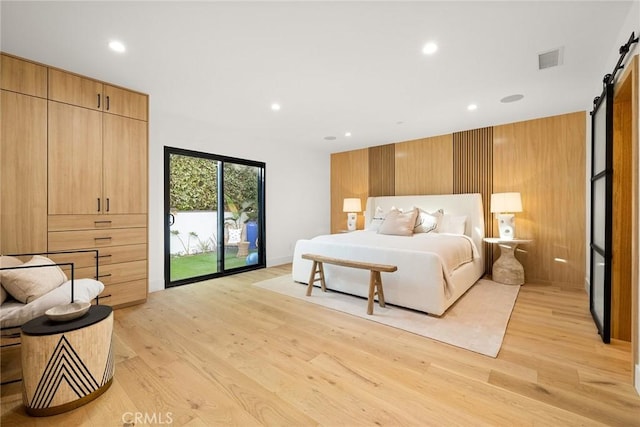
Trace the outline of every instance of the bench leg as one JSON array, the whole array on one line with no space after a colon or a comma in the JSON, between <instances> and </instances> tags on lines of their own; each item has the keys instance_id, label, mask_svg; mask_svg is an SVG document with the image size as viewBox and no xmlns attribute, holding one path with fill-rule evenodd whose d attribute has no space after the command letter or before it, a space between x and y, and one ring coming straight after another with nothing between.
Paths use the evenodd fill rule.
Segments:
<instances>
[{"instance_id":1,"label":"bench leg","mask_svg":"<svg viewBox=\"0 0 640 427\"><path fill-rule=\"evenodd\" d=\"M318 265L319 274L320 278L321 288L323 292L327 292L326 287L324 271L323 264L322 262L319 262Z\"/></svg>"},{"instance_id":2,"label":"bench leg","mask_svg":"<svg viewBox=\"0 0 640 427\"><path fill-rule=\"evenodd\" d=\"M326 288L324 276L323 263L317 261L313 261L313 263L310 275L306 296L311 296L312 291L313 287L313 283L319 280L321 283L321 288L323 292L326 292ZM319 274L319 278L316 278L316 274Z\"/></svg>"},{"instance_id":3,"label":"bench leg","mask_svg":"<svg viewBox=\"0 0 640 427\"><path fill-rule=\"evenodd\" d=\"M375 272L376 280L376 292L378 296L379 306L381 307L385 307L384 293L383 288L381 276L381 273L378 271Z\"/></svg>"},{"instance_id":4,"label":"bench leg","mask_svg":"<svg viewBox=\"0 0 640 427\"><path fill-rule=\"evenodd\" d=\"M367 314L372 316L373 312L374 297L377 293L378 296L379 304L380 307L385 307L384 295L383 290L381 276L380 272L372 270L370 276L369 293L368 297Z\"/></svg>"}]
</instances>

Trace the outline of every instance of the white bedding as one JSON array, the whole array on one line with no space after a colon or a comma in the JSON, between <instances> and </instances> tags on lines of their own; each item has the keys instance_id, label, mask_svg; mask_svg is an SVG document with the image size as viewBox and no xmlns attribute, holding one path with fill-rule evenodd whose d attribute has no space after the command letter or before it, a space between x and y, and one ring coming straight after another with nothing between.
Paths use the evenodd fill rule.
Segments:
<instances>
[{"instance_id":1,"label":"white bedding","mask_svg":"<svg viewBox=\"0 0 640 427\"><path fill-rule=\"evenodd\" d=\"M477 194L458 195L405 196L369 198L367 205L368 218L373 218L372 213L379 204L386 210L393 206L410 207L417 206L431 212L441 208L446 213L468 216L464 235L429 233L419 233L412 236L396 236L379 234L374 231L364 231L318 236L312 239L300 239L295 246L292 274L295 281L308 283L312 262L300 258L304 252L351 260L396 265L399 269L393 273L382 273L383 284L386 302L426 312L435 315L441 315L484 274L482 243L484 235L484 222L481 196ZM327 288L365 297L368 291L369 271L342 267L325 264L324 269Z\"/></svg>"},{"instance_id":2,"label":"white bedding","mask_svg":"<svg viewBox=\"0 0 640 427\"><path fill-rule=\"evenodd\" d=\"M479 252L469 236L456 234L422 233L418 233L411 236L400 236L379 234L375 231L358 230L350 233L318 236L310 240L314 242L322 242L339 245L349 246L352 253L352 260L358 260L360 251L364 254L363 248L381 248L431 253L440 259L445 281L445 292L451 295L451 274L459 267L479 257ZM367 261L376 262L371 260Z\"/></svg>"}]
</instances>

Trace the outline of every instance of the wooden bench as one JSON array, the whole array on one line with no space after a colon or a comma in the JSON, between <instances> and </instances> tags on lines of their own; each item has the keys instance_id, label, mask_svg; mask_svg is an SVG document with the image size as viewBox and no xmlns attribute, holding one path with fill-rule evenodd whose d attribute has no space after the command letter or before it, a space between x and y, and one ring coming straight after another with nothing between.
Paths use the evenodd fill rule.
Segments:
<instances>
[{"instance_id":1,"label":"wooden bench","mask_svg":"<svg viewBox=\"0 0 640 427\"><path fill-rule=\"evenodd\" d=\"M329 257L313 254L303 254L301 258L313 261L313 265L311 271L306 295L311 296L313 285L316 281L320 281L322 291L326 292L323 263L346 267L370 270L370 278L368 298L367 314L372 315L373 311L374 296L377 295L380 307L385 307L384 295L381 276L380 272L393 272L397 271L397 266L393 265L377 264L358 261L353 261Z\"/></svg>"}]
</instances>

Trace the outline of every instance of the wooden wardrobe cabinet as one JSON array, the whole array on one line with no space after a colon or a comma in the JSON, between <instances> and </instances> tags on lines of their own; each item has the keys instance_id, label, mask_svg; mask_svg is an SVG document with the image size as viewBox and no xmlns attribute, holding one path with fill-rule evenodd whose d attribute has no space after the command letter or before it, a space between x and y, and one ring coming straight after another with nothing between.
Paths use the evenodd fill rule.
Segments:
<instances>
[{"instance_id":1,"label":"wooden wardrobe cabinet","mask_svg":"<svg viewBox=\"0 0 640 427\"><path fill-rule=\"evenodd\" d=\"M1 90L0 111L0 254L7 253L41 252L47 249L47 227L46 223L47 201L47 134L46 67L16 59L5 55L0 56L0 84Z\"/></svg>"},{"instance_id":2,"label":"wooden wardrobe cabinet","mask_svg":"<svg viewBox=\"0 0 640 427\"><path fill-rule=\"evenodd\" d=\"M147 96L88 78L63 71L49 69L49 193L48 246L50 250L99 249L99 280L105 284L105 290L101 295L102 303L119 306L145 300L147 295L147 168L148 149ZM77 277L95 277L95 262L84 258L77 262ZM55 256L57 261L65 256Z\"/></svg>"},{"instance_id":3,"label":"wooden wardrobe cabinet","mask_svg":"<svg viewBox=\"0 0 640 427\"><path fill-rule=\"evenodd\" d=\"M99 278L106 285L100 300L102 304L123 306L146 301L148 285L147 249L148 221L147 214L148 192L148 96L83 76L2 54L2 113L0 226L0 249L3 253L84 250L98 250ZM95 277L95 251L81 254L59 254L50 256L57 262L74 262L75 278Z\"/></svg>"}]
</instances>

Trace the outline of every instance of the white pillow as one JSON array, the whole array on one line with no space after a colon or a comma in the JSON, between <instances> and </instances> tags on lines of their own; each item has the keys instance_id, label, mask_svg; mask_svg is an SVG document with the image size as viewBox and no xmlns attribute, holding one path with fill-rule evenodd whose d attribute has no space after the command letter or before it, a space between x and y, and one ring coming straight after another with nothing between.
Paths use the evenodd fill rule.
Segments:
<instances>
[{"instance_id":1,"label":"white pillow","mask_svg":"<svg viewBox=\"0 0 640 427\"><path fill-rule=\"evenodd\" d=\"M23 264L21 260L15 257L9 256L0 256L0 268L7 268L19 266ZM0 304L4 303L7 298L8 294L2 285L2 277L4 272L9 270L0 270Z\"/></svg>"},{"instance_id":2,"label":"white pillow","mask_svg":"<svg viewBox=\"0 0 640 427\"><path fill-rule=\"evenodd\" d=\"M377 206L374 215L372 219L369 223L365 228L365 230L368 230L377 231L382 224L386 215L383 209L379 206Z\"/></svg>"},{"instance_id":3,"label":"white pillow","mask_svg":"<svg viewBox=\"0 0 640 427\"><path fill-rule=\"evenodd\" d=\"M373 219L384 219L386 215L383 209L379 206L377 206L374 215Z\"/></svg>"},{"instance_id":4,"label":"white pillow","mask_svg":"<svg viewBox=\"0 0 640 427\"><path fill-rule=\"evenodd\" d=\"M440 209L435 212L431 213L426 211L418 208L418 212L414 229L414 233L428 233L437 229L441 221L442 217L444 213L442 209Z\"/></svg>"},{"instance_id":5,"label":"white pillow","mask_svg":"<svg viewBox=\"0 0 640 427\"><path fill-rule=\"evenodd\" d=\"M66 281L65 283L32 302L28 304L23 304L12 300L0 307L0 325L2 328L19 326L34 318L42 315L50 308L61 305L67 304L71 302L71 281ZM104 284L93 279L76 279L74 282L74 301L90 302L104 290Z\"/></svg>"},{"instance_id":6,"label":"white pillow","mask_svg":"<svg viewBox=\"0 0 640 427\"><path fill-rule=\"evenodd\" d=\"M449 215L445 214L442 216L442 220L437 230L438 233L463 234L465 234L465 228L466 224L467 216L461 215Z\"/></svg>"},{"instance_id":7,"label":"white pillow","mask_svg":"<svg viewBox=\"0 0 640 427\"><path fill-rule=\"evenodd\" d=\"M67 277L60 267L47 257L36 255L32 257L32 259L21 265L25 267L30 266L51 265L51 267L15 269L13 270L4 270L2 276L2 285L11 296L23 303L28 303L56 288L66 281Z\"/></svg>"},{"instance_id":8,"label":"white pillow","mask_svg":"<svg viewBox=\"0 0 640 427\"><path fill-rule=\"evenodd\" d=\"M230 228L228 230L228 244L236 244L240 242L241 240L242 229Z\"/></svg>"},{"instance_id":9,"label":"white pillow","mask_svg":"<svg viewBox=\"0 0 640 427\"><path fill-rule=\"evenodd\" d=\"M415 224L418 210L415 208L408 212L404 213L397 209L393 208L386 216L382 224L378 230L379 234L407 236L413 235L413 231Z\"/></svg>"}]
</instances>

